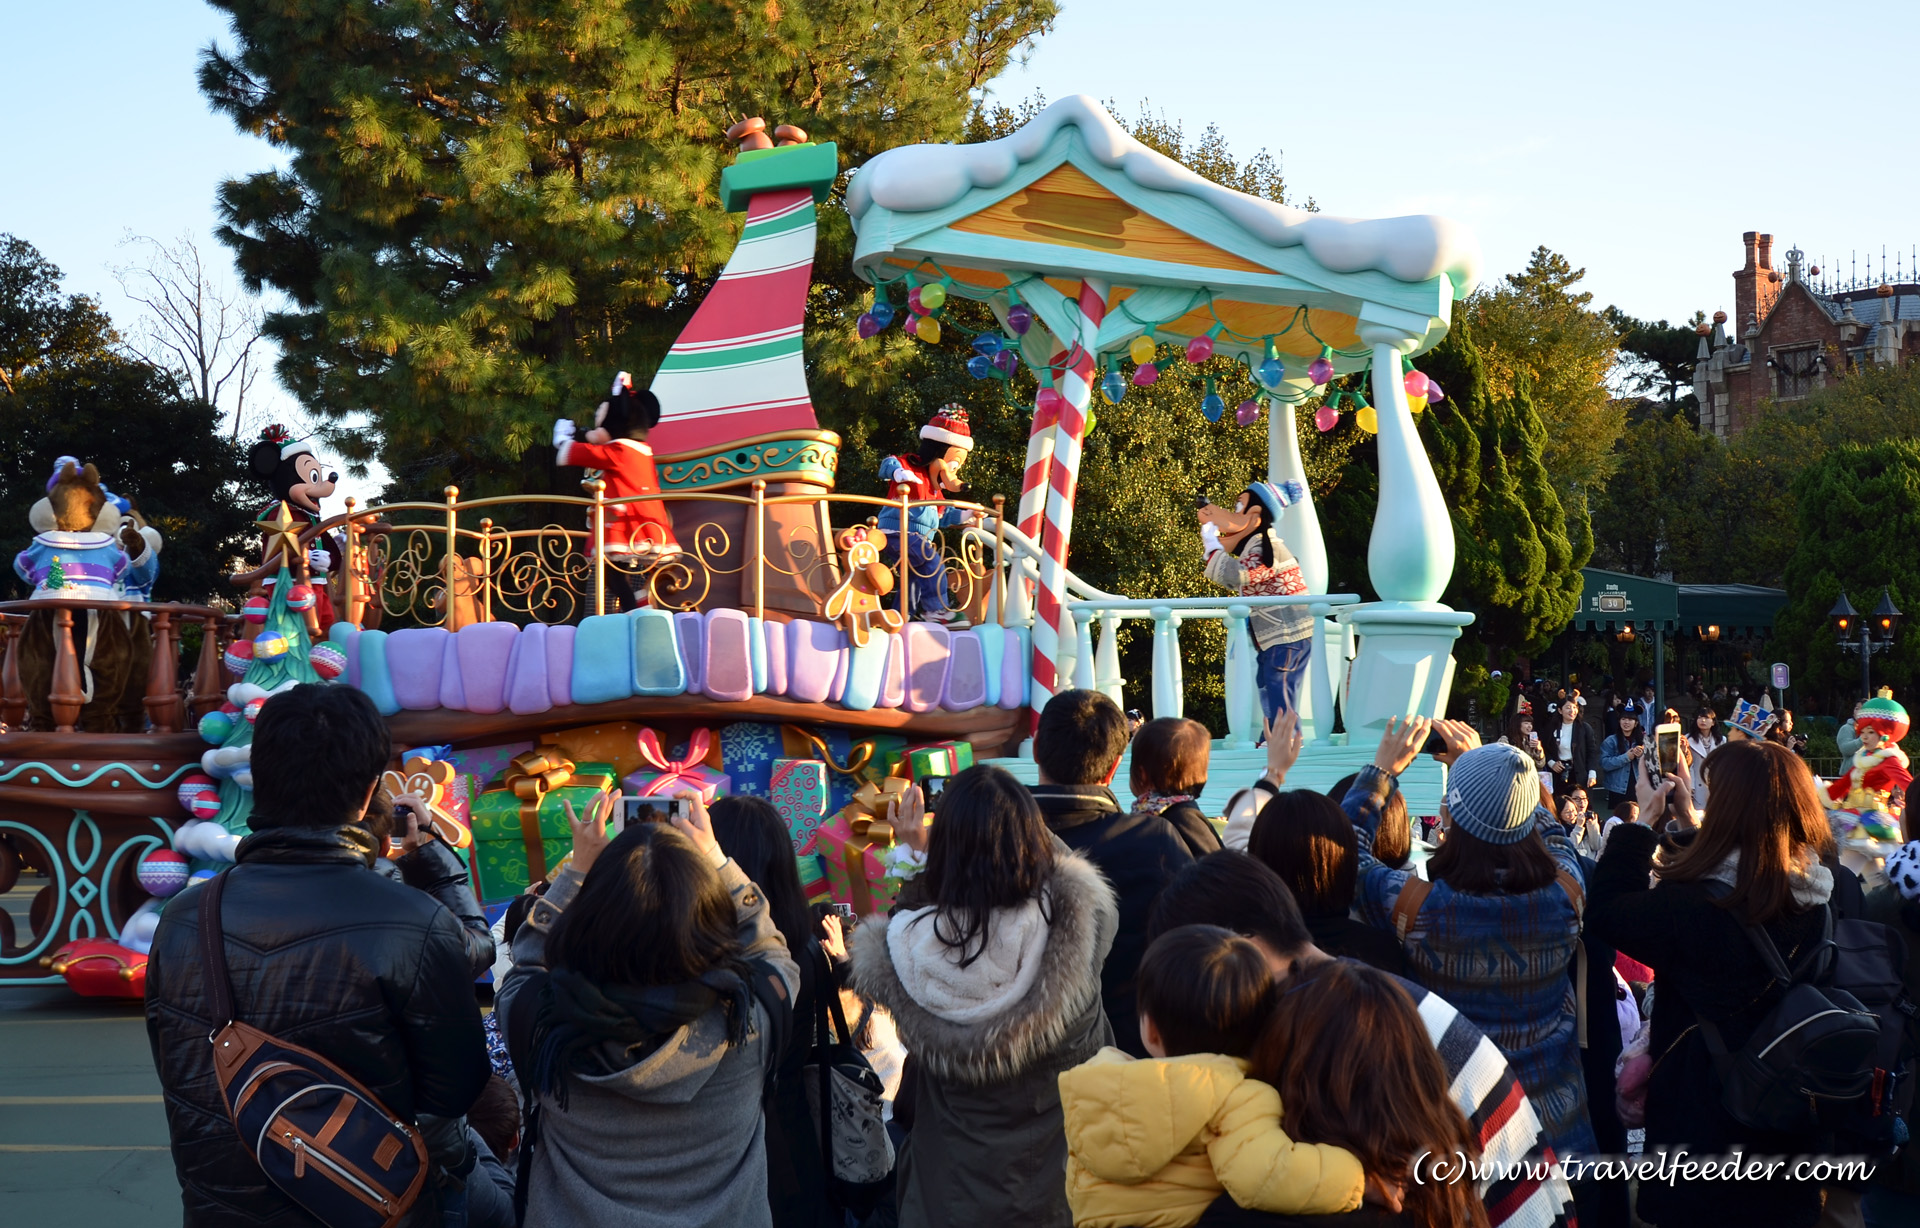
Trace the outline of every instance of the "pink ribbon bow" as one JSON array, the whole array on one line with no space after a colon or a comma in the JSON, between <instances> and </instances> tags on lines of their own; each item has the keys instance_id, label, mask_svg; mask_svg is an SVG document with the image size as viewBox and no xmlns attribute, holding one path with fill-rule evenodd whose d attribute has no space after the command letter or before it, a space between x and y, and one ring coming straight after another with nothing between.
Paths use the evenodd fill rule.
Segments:
<instances>
[{"instance_id":1,"label":"pink ribbon bow","mask_svg":"<svg viewBox=\"0 0 1920 1228\"><path fill-rule=\"evenodd\" d=\"M676 761L668 758L653 730L643 728L638 736L637 745L643 760L662 774L639 791L639 796L655 796L677 786L701 789L705 783L692 771L703 765L711 749L711 732L704 727L694 730L690 736L686 756Z\"/></svg>"}]
</instances>

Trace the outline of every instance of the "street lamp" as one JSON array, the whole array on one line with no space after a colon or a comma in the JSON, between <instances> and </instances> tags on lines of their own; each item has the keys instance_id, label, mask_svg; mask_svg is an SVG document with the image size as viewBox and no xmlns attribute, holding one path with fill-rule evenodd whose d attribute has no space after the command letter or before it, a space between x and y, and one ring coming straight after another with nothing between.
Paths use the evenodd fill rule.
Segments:
<instances>
[{"instance_id":1,"label":"street lamp","mask_svg":"<svg viewBox=\"0 0 1920 1228\"><path fill-rule=\"evenodd\" d=\"M1882 598L1871 615L1863 618L1852 606L1844 590L1828 616L1835 633L1837 646L1843 651L1858 655L1861 661L1863 697L1872 698L1870 671L1872 654L1891 650L1899 622L1903 615L1892 603L1889 590L1883 588Z\"/></svg>"}]
</instances>

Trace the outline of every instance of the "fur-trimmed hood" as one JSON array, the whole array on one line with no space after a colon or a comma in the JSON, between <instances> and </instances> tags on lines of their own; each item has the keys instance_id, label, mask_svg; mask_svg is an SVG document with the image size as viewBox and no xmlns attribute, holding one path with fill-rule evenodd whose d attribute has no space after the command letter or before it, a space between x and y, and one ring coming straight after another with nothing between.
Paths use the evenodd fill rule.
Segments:
<instances>
[{"instance_id":1,"label":"fur-trimmed hood","mask_svg":"<svg viewBox=\"0 0 1920 1228\"><path fill-rule=\"evenodd\" d=\"M897 970L887 940L888 918L871 918L854 932L852 973L859 992L880 1002L893 1017L903 1045L936 1077L969 1084L983 1084L1014 1078L1062 1043L1089 1009L1098 1009L1101 990L1100 973L1119 923L1115 893L1092 863L1078 854L1057 850L1055 870L1046 887L1049 921L1038 973L1025 997L989 1018L965 1024L950 1022L925 1008Z\"/></svg>"}]
</instances>

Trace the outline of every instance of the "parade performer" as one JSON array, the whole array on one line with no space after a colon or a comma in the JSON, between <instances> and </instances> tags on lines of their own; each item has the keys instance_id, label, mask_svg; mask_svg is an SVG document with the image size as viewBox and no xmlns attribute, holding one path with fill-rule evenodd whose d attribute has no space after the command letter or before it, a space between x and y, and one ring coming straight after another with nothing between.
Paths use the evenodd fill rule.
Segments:
<instances>
[{"instance_id":1,"label":"parade performer","mask_svg":"<svg viewBox=\"0 0 1920 1228\"><path fill-rule=\"evenodd\" d=\"M268 487L271 497L256 518L257 523L270 526L283 502L299 523L295 531L301 533L321 523L321 501L336 492L339 472L327 470L315 455L309 439L294 439L288 428L278 424L266 427L248 454L251 473ZM309 582L314 594L314 611L322 633L336 621L328 578L341 572L345 554L336 533L318 534L308 542ZM265 527L262 540L271 543L279 534L275 527Z\"/></svg>"},{"instance_id":2,"label":"parade performer","mask_svg":"<svg viewBox=\"0 0 1920 1228\"><path fill-rule=\"evenodd\" d=\"M967 498L971 492L959 475L974 446L966 409L958 404L945 405L919 432L921 442L917 453L887 456L879 465L879 474L895 500L904 492L917 505L910 509L906 531L911 602L920 619L948 624L960 616L950 608L946 570L935 536L939 528L977 522L977 515L932 501L944 494ZM891 565L900 557L900 512L896 506L881 510L877 525L887 537L886 561Z\"/></svg>"},{"instance_id":3,"label":"parade performer","mask_svg":"<svg viewBox=\"0 0 1920 1228\"><path fill-rule=\"evenodd\" d=\"M1305 487L1294 479L1283 483L1255 482L1242 492L1231 512L1201 497L1198 514L1206 557L1205 574L1209 581L1247 596L1301 595L1308 589L1298 562L1274 527L1281 510L1307 497ZM1298 689L1307 670L1315 621L1306 604L1255 608L1247 625L1257 650L1256 679L1267 724L1281 712L1297 710Z\"/></svg>"},{"instance_id":4,"label":"parade performer","mask_svg":"<svg viewBox=\"0 0 1920 1228\"><path fill-rule=\"evenodd\" d=\"M1908 756L1897 744L1909 730L1909 718L1903 706L1893 700L1889 689L1882 688L1876 697L1861 706L1854 721L1862 743L1846 766L1847 771L1829 783L1825 799L1836 838L1842 846L1842 862L1856 869L1894 853L1902 843L1901 825L1895 809L1904 807L1904 791L1912 781ZM1900 793L1900 804L1893 799Z\"/></svg>"},{"instance_id":5,"label":"parade performer","mask_svg":"<svg viewBox=\"0 0 1920 1228\"><path fill-rule=\"evenodd\" d=\"M584 442L576 440L577 423L566 419L556 420L552 438L559 466L588 466L590 479L604 480L606 500L661 493L653 452L646 439L661 417L661 404L650 390L635 390L630 374L621 370L614 379L609 398L597 407L592 428L586 432ZM591 547L606 551L608 584L628 611L649 604L642 571L681 552L666 505L658 500L638 500L606 509L602 540Z\"/></svg>"}]
</instances>

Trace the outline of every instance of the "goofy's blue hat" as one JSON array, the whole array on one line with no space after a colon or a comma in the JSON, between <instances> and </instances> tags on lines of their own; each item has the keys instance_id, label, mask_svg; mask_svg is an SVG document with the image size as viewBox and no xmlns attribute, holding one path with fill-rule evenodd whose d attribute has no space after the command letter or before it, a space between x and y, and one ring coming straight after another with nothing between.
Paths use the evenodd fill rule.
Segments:
<instances>
[{"instance_id":1,"label":"goofy's blue hat","mask_svg":"<svg viewBox=\"0 0 1920 1228\"><path fill-rule=\"evenodd\" d=\"M1303 501L1307 498L1307 490L1303 483L1292 478L1278 484L1268 481L1252 482L1247 489L1266 507L1271 521L1277 522L1283 509Z\"/></svg>"}]
</instances>

